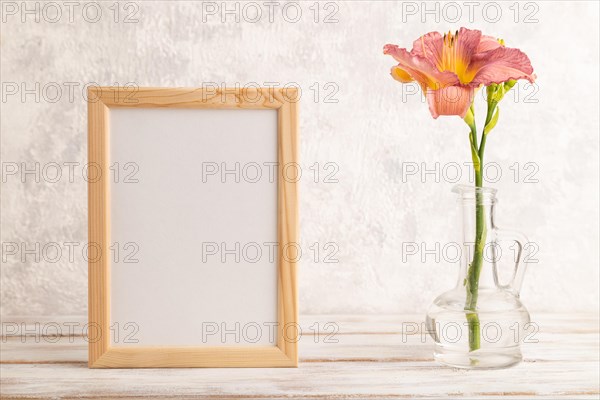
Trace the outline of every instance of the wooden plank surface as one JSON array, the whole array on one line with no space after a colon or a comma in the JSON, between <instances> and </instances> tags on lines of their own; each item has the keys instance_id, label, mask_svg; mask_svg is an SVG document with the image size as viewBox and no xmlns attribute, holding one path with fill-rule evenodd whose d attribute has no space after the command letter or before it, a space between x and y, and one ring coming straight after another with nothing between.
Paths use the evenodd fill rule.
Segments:
<instances>
[{"instance_id":1,"label":"wooden plank surface","mask_svg":"<svg viewBox=\"0 0 600 400\"><path fill-rule=\"evenodd\" d=\"M298 369L199 369L91 370L87 368L87 343L81 329L86 321L81 318L15 318L2 320L2 339L0 351L0 377L2 399L21 398L281 398L292 396L310 399L334 397L339 398L500 398L575 398L598 399L600 391L599 324L597 316L589 314L570 314L566 315L533 315L533 321L540 327L532 342L523 346L524 362L510 369L494 371L466 371L443 367L432 361L432 343L430 338L412 330L421 323L422 317L417 315L344 316L337 315L315 316L301 316L302 336L299 343L300 365ZM55 335L57 325L62 327L62 336ZM68 326L80 325L69 334Z\"/></svg>"}]
</instances>

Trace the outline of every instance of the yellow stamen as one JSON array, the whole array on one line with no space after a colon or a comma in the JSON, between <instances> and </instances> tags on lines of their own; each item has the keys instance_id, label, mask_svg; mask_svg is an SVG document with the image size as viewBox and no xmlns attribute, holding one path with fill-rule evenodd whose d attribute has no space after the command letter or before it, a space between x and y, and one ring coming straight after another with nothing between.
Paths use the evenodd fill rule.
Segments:
<instances>
[{"instance_id":1,"label":"yellow stamen","mask_svg":"<svg viewBox=\"0 0 600 400\"><path fill-rule=\"evenodd\" d=\"M460 53L462 49L457 45L459 32L457 31L453 34L450 30L443 38L442 65L437 67L442 71L447 71L454 72L458 77L461 83L465 84L470 82L473 78L466 76L466 68L467 70L466 60L463 59L464 55Z\"/></svg>"}]
</instances>

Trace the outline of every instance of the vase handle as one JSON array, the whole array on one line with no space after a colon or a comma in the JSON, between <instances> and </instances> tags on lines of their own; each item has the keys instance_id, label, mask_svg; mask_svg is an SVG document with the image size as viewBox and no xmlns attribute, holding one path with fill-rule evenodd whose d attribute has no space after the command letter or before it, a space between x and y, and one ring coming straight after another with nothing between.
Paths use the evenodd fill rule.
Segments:
<instances>
[{"instance_id":1,"label":"vase handle","mask_svg":"<svg viewBox=\"0 0 600 400\"><path fill-rule=\"evenodd\" d=\"M530 244L526 236L520 232L511 230L496 229L496 241L502 240L514 242L516 245L514 270L511 278L508 284L502 286L499 282L497 266L497 262L493 262L495 279L500 288L511 290L516 296L519 296L521 289L525 273L529 262L533 254L534 248Z\"/></svg>"}]
</instances>

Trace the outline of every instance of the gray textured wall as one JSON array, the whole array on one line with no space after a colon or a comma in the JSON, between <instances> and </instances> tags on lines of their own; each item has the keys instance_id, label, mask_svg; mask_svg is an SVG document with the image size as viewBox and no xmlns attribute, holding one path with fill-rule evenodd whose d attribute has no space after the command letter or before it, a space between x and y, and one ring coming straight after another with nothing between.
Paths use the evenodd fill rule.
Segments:
<instances>
[{"instance_id":1,"label":"gray textured wall","mask_svg":"<svg viewBox=\"0 0 600 400\"><path fill-rule=\"evenodd\" d=\"M499 189L498 224L522 229L540 247L525 282L522 298L531 310L598 310L598 47L598 2L532 2L510 9L512 2L500 3L502 13L497 22L496 5L475 7L471 24L468 8L459 1L462 18L454 23L457 8L440 3L440 23L434 14L422 14L421 3L381 2L321 3L316 23L313 2L301 3L301 20L293 23L296 8L277 6L271 23L264 5L262 21L252 23L255 9L241 7L240 23L230 16L203 14L202 2L132 2L128 5L103 2L101 19L94 23L95 9L82 3L74 8L71 23L68 6L58 1L62 16L55 24L56 10L35 2L26 3L29 8L39 7L38 16L24 13L21 2L2 2L3 16L0 41L3 94L1 115L3 178L1 199L3 256L1 274L2 315L84 314L87 306L87 265L81 255L81 244L87 240L87 192L81 169L86 160L86 107L81 88L88 83L110 84L133 82L141 86L199 86L203 83L298 83L304 91L301 106L301 154L304 170L318 162L322 168L318 183L307 177L301 184L301 232L304 245L334 243L339 247L335 263L315 262L312 251L303 258L300 271L300 307L302 312L372 312L423 311L432 298L454 283L457 265L403 254L405 243L414 242L431 248L451 242L457 233L455 200L450 191L454 174L450 162L467 162L470 157L465 125L457 118L432 119L418 96L408 94L387 74L394 60L382 55L382 46L389 42L406 46L426 31L455 29L464 25L504 38L508 46L519 47L529 54L538 76L538 90L520 84L518 99L505 100L499 124L488 141L487 160L499 163L503 177L492 185ZM21 260L22 246L33 248L57 242L63 254L56 262L50 246L37 262L32 254ZM434 175L402 177L407 166L434 169L437 162L442 173L438 183ZM337 183L324 182L325 162L338 166ZM39 183L33 174L23 174L23 167L33 168L37 162L41 169ZM63 176L52 184L55 171L50 163L59 163ZM76 242L73 260L69 260L68 242ZM324 23L323 19L332 12L337 22ZM74 181L69 183L69 163L73 163ZM18 255L12 255L10 243L18 243ZM468 182L467 167L463 168L461 182ZM66 89L76 84L72 99ZM56 85L63 89L57 98Z\"/></svg>"}]
</instances>

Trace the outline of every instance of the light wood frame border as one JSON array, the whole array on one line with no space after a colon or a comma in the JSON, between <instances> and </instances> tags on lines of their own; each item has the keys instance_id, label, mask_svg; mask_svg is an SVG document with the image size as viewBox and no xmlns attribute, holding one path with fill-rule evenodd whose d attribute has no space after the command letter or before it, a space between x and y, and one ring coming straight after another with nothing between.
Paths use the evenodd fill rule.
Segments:
<instances>
[{"instance_id":1,"label":"light wood frame border","mask_svg":"<svg viewBox=\"0 0 600 400\"><path fill-rule=\"evenodd\" d=\"M151 88L111 87L88 88L88 156L90 165L100 166L102 173L98 180L88 182L88 240L91 246L97 244L102 254L98 257L89 257L88 296L89 318L89 368L193 367L296 367L298 363L297 339L291 334L298 326L296 263L283 256L282 250L285 243L298 243L298 213L297 184L287 179L281 179L284 165L298 162L298 108L299 94L296 88L283 89L263 88L238 89ZM184 108L263 109L276 109L278 117L278 240L279 244L278 281L278 325L277 346L265 347L240 346L232 347L111 347L109 330L110 318L110 259L109 255L110 233L110 181L108 177L110 141L109 125L110 109L118 107L160 108L165 107Z\"/></svg>"}]
</instances>

